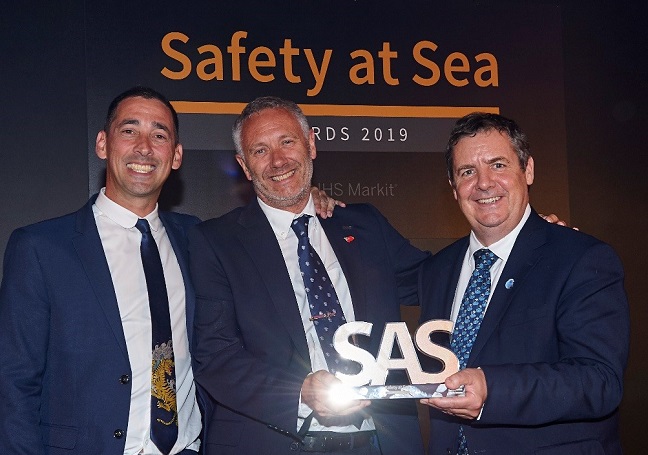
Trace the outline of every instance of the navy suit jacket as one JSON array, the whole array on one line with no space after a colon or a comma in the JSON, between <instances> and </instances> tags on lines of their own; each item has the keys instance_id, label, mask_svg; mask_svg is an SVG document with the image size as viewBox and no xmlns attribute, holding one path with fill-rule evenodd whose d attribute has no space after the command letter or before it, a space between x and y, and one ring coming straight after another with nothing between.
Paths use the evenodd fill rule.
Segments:
<instances>
[{"instance_id":1,"label":"navy suit jacket","mask_svg":"<svg viewBox=\"0 0 648 455\"><path fill-rule=\"evenodd\" d=\"M294 453L298 405L302 383L311 370L308 348L298 306L281 250L268 220L255 199L250 205L235 210L219 218L202 223L190 232L190 260L197 301L195 327L194 371L197 383L219 403L207 424L206 448L208 454L267 454ZM359 204L336 209L334 216L320 222L338 258L350 288L356 320L374 323L372 335L364 347L375 355L385 322L400 320L400 302L416 303L416 268L427 256L398 234L374 207ZM392 402L383 408L376 402L369 408L376 424L383 454L422 453L423 448L414 403Z\"/></svg>"},{"instance_id":2,"label":"navy suit jacket","mask_svg":"<svg viewBox=\"0 0 648 455\"><path fill-rule=\"evenodd\" d=\"M39 454L111 454L122 454L124 450L131 391L129 358L113 284L92 211L93 197L82 209L71 214L18 229L11 236L5 253L3 281L0 294L0 453L16 455ZM187 215L160 212L160 217L166 229L185 281L187 320L192 321L195 301L188 269L186 230L200 220ZM190 338L194 327L188 323L188 331Z\"/></svg>"},{"instance_id":3,"label":"navy suit jacket","mask_svg":"<svg viewBox=\"0 0 648 455\"><path fill-rule=\"evenodd\" d=\"M623 373L627 361L629 338L629 321L622 266L617 256L609 246L592 237L565 227L548 224L533 211L520 233L494 291L474 345L467 366L483 368L489 393L479 421L462 420L431 410L430 455L455 453L459 422L463 424L471 453L487 454L620 454L617 408L622 397ZM469 243L468 236L447 247L425 263L421 270L420 289L422 320L449 319L462 262Z\"/></svg>"}]
</instances>

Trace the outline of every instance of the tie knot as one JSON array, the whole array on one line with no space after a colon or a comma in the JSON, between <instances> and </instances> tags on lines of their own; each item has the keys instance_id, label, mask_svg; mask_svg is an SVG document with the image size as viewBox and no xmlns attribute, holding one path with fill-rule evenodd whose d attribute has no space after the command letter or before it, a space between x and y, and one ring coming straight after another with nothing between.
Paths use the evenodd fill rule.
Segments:
<instances>
[{"instance_id":1,"label":"tie knot","mask_svg":"<svg viewBox=\"0 0 648 455\"><path fill-rule=\"evenodd\" d=\"M475 263L476 268L486 268L488 271L494 263L498 258L493 252L488 249L483 248L479 250L474 253Z\"/></svg>"},{"instance_id":2,"label":"tie knot","mask_svg":"<svg viewBox=\"0 0 648 455\"><path fill-rule=\"evenodd\" d=\"M305 236L308 237L308 226L310 215L303 215L293 220L291 227L299 239Z\"/></svg>"},{"instance_id":3,"label":"tie knot","mask_svg":"<svg viewBox=\"0 0 648 455\"><path fill-rule=\"evenodd\" d=\"M147 220L145 219L138 219L135 226L142 234L149 233L150 231L150 226Z\"/></svg>"}]
</instances>

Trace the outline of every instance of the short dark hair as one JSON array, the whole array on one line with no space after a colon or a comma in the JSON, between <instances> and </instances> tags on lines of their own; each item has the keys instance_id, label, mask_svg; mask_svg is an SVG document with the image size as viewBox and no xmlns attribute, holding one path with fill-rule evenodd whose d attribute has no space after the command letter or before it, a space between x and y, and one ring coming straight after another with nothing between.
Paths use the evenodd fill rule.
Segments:
<instances>
[{"instance_id":1,"label":"short dark hair","mask_svg":"<svg viewBox=\"0 0 648 455\"><path fill-rule=\"evenodd\" d=\"M141 86L136 86L129 89L115 97L110 104L108 110L104 126L103 128L105 132L108 132L115 117L117 108L121 102L129 98L140 97L147 99L156 99L165 105L170 111L172 116L175 140L175 145L179 144L179 124L177 112L175 110L168 99L163 95L152 88Z\"/></svg>"},{"instance_id":2,"label":"short dark hair","mask_svg":"<svg viewBox=\"0 0 648 455\"><path fill-rule=\"evenodd\" d=\"M300 107L292 101L272 96L265 96L257 98L246 105L240 115L236 119L232 129L232 137L235 145L236 151L239 155L243 156L243 152L241 146L241 135L243 123L252 115L266 109L283 109L293 115L300 125L305 136L308 137L310 130L310 126L306 117Z\"/></svg>"},{"instance_id":3,"label":"short dark hair","mask_svg":"<svg viewBox=\"0 0 648 455\"><path fill-rule=\"evenodd\" d=\"M453 165L453 154L454 148L459 141L465 137L474 137L477 133L490 131L494 130L506 135L509 139L517 155L522 170L526 169L528 159L531 155L529 145L527 138L515 121L507 118L498 114L478 112L474 112L463 117L458 120L452 130L445 151L445 155L448 177L450 182L454 184Z\"/></svg>"}]
</instances>

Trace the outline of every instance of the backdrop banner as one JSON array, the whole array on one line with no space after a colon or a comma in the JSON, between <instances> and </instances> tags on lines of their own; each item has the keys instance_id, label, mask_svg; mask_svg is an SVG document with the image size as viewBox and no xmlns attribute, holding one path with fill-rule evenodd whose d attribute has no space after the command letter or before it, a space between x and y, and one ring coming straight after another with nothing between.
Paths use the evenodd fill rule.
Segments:
<instances>
[{"instance_id":1,"label":"backdrop banner","mask_svg":"<svg viewBox=\"0 0 648 455\"><path fill-rule=\"evenodd\" d=\"M231 125L246 103L259 96L274 95L294 100L302 107L315 130L317 147L314 182L334 197L347 202L370 202L377 206L401 233L425 248L436 249L469 231L448 186L443 153L448 134L456 119L472 111L497 112L516 120L528 135L538 168L532 196L533 205L569 218L560 10L553 6L523 6L493 7L488 5L441 8L435 5L366 1L300 2L243 0L236 2L197 1L186 4L162 0L147 10L122 2L94 2L86 13L88 118L90 145L103 124L106 108L113 96L134 85L148 85L162 92L172 101L180 116L180 136L185 152L182 168L167 183L160 203L165 208L194 214L204 219L218 216L249 201L254 193L234 160ZM90 194L103 186L103 163L89 150Z\"/></svg>"}]
</instances>

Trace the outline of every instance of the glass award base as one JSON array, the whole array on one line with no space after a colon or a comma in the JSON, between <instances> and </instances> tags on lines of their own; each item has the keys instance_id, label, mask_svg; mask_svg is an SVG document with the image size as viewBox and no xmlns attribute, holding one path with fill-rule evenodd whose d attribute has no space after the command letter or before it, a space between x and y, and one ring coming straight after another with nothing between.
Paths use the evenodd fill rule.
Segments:
<instances>
[{"instance_id":1,"label":"glass award base","mask_svg":"<svg viewBox=\"0 0 648 455\"><path fill-rule=\"evenodd\" d=\"M353 388L354 393L358 394L358 399L368 399L372 400L379 399L414 399L440 397L465 396L463 385L457 389L450 390L442 383L433 383L431 384L391 385L362 386Z\"/></svg>"}]
</instances>

